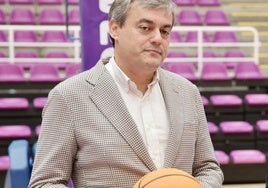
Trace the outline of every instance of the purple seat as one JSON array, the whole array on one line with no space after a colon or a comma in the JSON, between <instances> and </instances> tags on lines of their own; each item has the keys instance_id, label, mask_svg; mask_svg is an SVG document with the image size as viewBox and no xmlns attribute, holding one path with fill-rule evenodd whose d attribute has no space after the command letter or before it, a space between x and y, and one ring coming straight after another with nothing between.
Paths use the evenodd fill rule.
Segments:
<instances>
[{"instance_id":1,"label":"purple seat","mask_svg":"<svg viewBox=\"0 0 268 188\"><path fill-rule=\"evenodd\" d=\"M19 66L15 64L5 63L1 63L0 66L0 83L8 83L13 82L11 83L19 82L23 82L27 81L25 79L23 70Z\"/></svg>"},{"instance_id":2,"label":"purple seat","mask_svg":"<svg viewBox=\"0 0 268 188\"><path fill-rule=\"evenodd\" d=\"M65 18L63 14L60 10L61 9L53 8L46 8L42 10L41 11L39 17L39 24L44 25L56 25L61 24L61 25L65 24Z\"/></svg>"},{"instance_id":3,"label":"purple seat","mask_svg":"<svg viewBox=\"0 0 268 188\"><path fill-rule=\"evenodd\" d=\"M22 51L18 51L15 53L15 57L18 58L38 58L39 56L39 55L36 51L30 50L20 50Z\"/></svg>"},{"instance_id":4,"label":"purple seat","mask_svg":"<svg viewBox=\"0 0 268 188\"><path fill-rule=\"evenodd\" d=\"M54 52L49 52L44 56L47 58L69 58L68 54L66 52L60 51L52 51Z\"/></svg>"},{"instance_id":5,"label":"purple seat","mask_svg":"<svg viewBox=\"0 0 268 188\"><path fill-rule=\"evenodd\" d=\"M210 10L210 9L206 11L204 17L204 23L207 25L230 25L230 22L226 14L221 10Z\"/></svg>"},{"instance_id":6,"label":"purple seat","mask_svg":"<svg viewBox=\"0 0 268 188\"><path fill-rule=\"evenodd\" d=\"M4 11L5 10L0 9L0 24L6 24L6 15Z\"/></svg>"},{"instance_id":7,"label":"purple seat","mask_svg":"<svg viewBox=\"0 0 268 188\"><path fill-rule=\"evenodd\" d=\"M7 38L5 32L4 31L0 31L0 42L7 42Z\"/></svg>"},{"instance_id":8,"label":"purple seat","mask_svg":"<svg viewBox=\"0 0 268 188\"><path fill-rule=\"evenodd\" d=\"M169 53L168 51L167 57L170 58L186 58L187 56L187 54L183 52L179 51L170 51Z\"/></svg>"},{"instance_id":9,"label":"purple seat","mask_svg":"<svg viewBox=\"0 0 268 188\"><path fill-rule=\"evenodd\" d=\"M230 163L230 158L228 154L223 151L219 150L215 150L215 152L216 158L220 165L226 165Z\"/></svg>"},{"instance_id":10,"label":"purple seat","mask_svg":"<svg viewBox=\"0 0 268 188\"><path fill-rule=\"evenodd\" d=\"M233 94L215 94L210 96L210 101L213 106L218 107L222 107L226 106L230 107L241 106L243 104L243 100L238 96Z\"/></svg>"},{"instance_id":11,"label":"purple seat","mask_svg":"<svg viewBox=\"0 0 268 188\"><path fill-rule=\"evenodd\" d=\"M32 4L35 2L32 0L9 0L9 4Z\"/></svg>"},{"instance_id":12,"label":"purple seat","mask_svg":"<svg viewBox=\"0 0 268 188\"><path fill-rule=\"evenodd\" d=\"M220 122L219 126L223 134L250 134L254 132L254 130L253 126L249 123L245 121L222 121L224 122Z\"/></svg>"},{"instance_id":13,"label":"purple seat","mask_svg":"<svg viewBox=\"0 0 268 188\"><path fill-rule=\"evenodd\" d=\"M82 71L82 67L80 63L79 64L75 63L77 64L72 64L67 66L65 72L65 78L70 78L70 77L75 75L81 72Z\"/></svg>"},{"instance_id":14,"label":"purple seat","mask_svg":"<svg viewBox=\"0 0 268 188\"><path fill-rule=\"evenodd\" d=\"M62 4L62 0L39 0L36 2L40 5L58 5Z\"/></svg>"},{"instance_id":15,"label":"purple seat","mask_svg":"<svg viewBox=\"0 0 268 188\"><path fill-rule=\"evenodd\" d=\"M268 133L268 120L258 120L256 123L256 127L259 132L264 133Z\"/></svg>"},{"instance_id":16,"label":"purple seat","mask_svg":"<svg viewBox=\"0 0 268 188\"><path fill-rule=\"evenodd\" d=\"M196 75L195 74L195 69L193 63L166 63L167 65L167 69L172 72L180 75L191 81L197 81L198 79Z\"/></svg>"},{"instance_id":17,"label":"purple seat","mask_svg":"<svg viewBox=\"0 0 268 188\"><path fill-rule=\"evenodd\" d=\"M0 110L27 110L29 107L29 103L27 99L23 97L17 97L11 98L7 97L3 97L1 98L0 99Z\"/></svg>"},{"instance_id":18,"label":"purple seat","mask_svg":"<svg viewBox=\"0 0 268 188\"><path fill-rule=\"evenodd\" d=\"M37 34L33 31L15 31L14 34L14 41L17 42L37 42L38 40Z\"/></svg>"},{"instance_id":19,"label":"purple seat","mask_svg":"<svg viewBox=\"0 0 268 188\"><path fill-rule=\"evenodd\" d=\"M264 93L266 94L246 94L245 97L245 102L247 106L267 106L268 104L268 94Z\"/></svg>"},{"instance_id":20,"label":"purple seat","mask_svg":"<svg viewBox=\"0 0 268 188\"><path fill-rule=\"evenodd\" d=\"M27 125L1 125L0 128L0 139L7 139L30 138L32 133L30 127Z\"/></svg>"},{"instance_id":21,"label":"purple seat","mask_svg":"<svg viewBox=\"0 0 268 188\"><path fill-rule=\"evenodd\" d=\"M62 51L51 51L53 52L49 52L44 56L47 58L69 58L69 56L66 52ZM53 63L53 65L57 67L59 69L64 69L70 64L67 62L62 62L58 63Z\"/></svg>"},{"instance_id":22,"label":"purple seat","mask_svg":"<svg viewBox=\"0 0 268 188\"><path fill-rule=\"evenodd\" d=\"M193 9L184 9L180 11L177 18L179 24L182 25L203 25L203 22L199 13L199 12Z\"/></svg>"},{"instance_id":23,"label":"purple seat","mask_svg":"<svg viewBox=\"0 0 268 188\"><path fill-rule=\"evenodd\" d=\"M39 56L39 55L36 51L30 50L20 50L22 51L17 51L15 54L15 59L16 57L15 63L19 66L26 70L30 69L30 68L35 64L37 63L33 61L25 62L20 62L19 58L38 58Z\"/></svg>"},{"instance_id":24,"label":"purple seat","mask_svg":"<svg viewBox=\"0 0 268 188\"><path fill-rule=\"evenodd\" d=\"M46 97L37 97L33 99L33 107L36 109L43 109L45 105L47 102L48 98Z\"/></svg>"},{"instance_id":25,"label":"purple seat","mask_svg":"<svg viewBox=\"0 0 268 188\"><path fill-rule=\"evenodd\" d=\"M266 162L266 157L264 153L262 151L254 149L245 149L241 150L234 150L230 152L230 157L232 161L233 164L265 164Z\"/></svg>"},{"instance_id":26,"label":"purple seat","mask_svg":"<svg viewBox=\"0 0 268 188\"><path fill-rule=\"evenodd\" d=\"M199 41L197 39L198 35L197 37L197 32L193 31L190 31L186 33L185 42L195 42ZM210 40L208 34L205 32L203 32L203 42L209 42Z\"/></svg>"},{"instance_id":27,"label":"purple seat","mask_svg":"<svg viewBox=\"0 0 268 188\"><path fill-rule=\"evenodd\" d=\"M5 4L6 0L0 0L0 4Z\"/></svg>"},{"instance_id":28,"label":"purple seat","mask_svg":"<svg viewBox=\"0 0 268 188\"><path fill-rule=\"evenodd\" d=\"M43 36L42 34L41 41L44 42L67 42L67 37L65 33L66 32L60 31L44 31Z\"/></svg>"},{"instance_id":29,"label":"purple seat","mask_svg":"<svg viewBox=\"0 0 268 188\"><path fill-rule=\"evenodd\" d=\"M173 31L170 33L170 41L173 42L182 42L182 38L179 32Z\"/></svg>"},{"instance_id":30,"label":"purple seat","mask_svg":"<svg viewBox=\"0 0 268 188\"><path fill-rule=\"evenodd\" d=\"M205 107L209 105L209 101L205 96L201 96L202 102L204 106Z\"/></svg>"},{"instance_id":31,"label":"purple seat","mask_svg":"<svg viewBox=\"0 0 268 188\"><path fill-rule=\"evenodd\" d=\"M79 4L79 0L68 0L68 4L73 5L78 5Z\"/></svg>"},{"instance_id":32,"label":"purple seat","mask_svg":"<svg viewBox=\"0 0 268 188\"><path fill-rule=\"evenodd\" d=\"M9 160L9 156L0 156L0 171L7 171L8 170L10 165L9 166L10 161Z\"/></svg>"},{"instance_id":33,"label":"purple seat","mask_svg":"<svg viewBox=\"0 0 268 188\"><path fill-rule=\"evenodd\" d=\"M40 135L41 125L37 125L35 128L35 135L38 137Z\"/></svg>"},{"instance_id":34,"label":"purple seat","mask_svg":"<svg viewBox=\"0 0 268 188\"><path fill-rule=\"evenodd\" d=\"M226 66L224 64L216 62L205 62L204 64L203 62L203 67L201 72L201 76L202 80L207 81L230 81L231 79L231 78L228 74L228 72Z\"/></svg>"},{"instance_id":35,"label":"purple seat","mask_svg":"<svg viewBox=\"0 0 268 188\"><path fill-rule=\"evenodd\" d=\"M173 1L176 5L183 6L194 6L196 2L196 0L173 0Z\"/></svg>"},{"instance_id":36,"label":"purple seat","mask_svg":"<svg viewBox=\"0 0 268 188\"><path fill-rule=\"evenodd\" d=\"M218 56L212 51L204 51L203 53L203 57L210 58L214 58Z\"/></svg>"},{"instance_id":37,"label":"purple seat","mask_svg":"<svg viewBox=\"0 0 268 188\"><path fill-rule=\"evenodd\" d=\"M213 42L238 42L238 40L235 33L231 31L218 31L214 33L213 38Z\"/></svg>"},{"instance_id":38,"label":"purple seat","mask_svg":"<svg viewBox=\"0 0 268 188\"><path fill-rule=\"evenodd\" d=\"M208 122L208 127L210 135L211 134L217 134L219 132L219 128L217 127L215 123L211 122Z\"/></svg>"},{"instance_id":39,"label":"purple seat","mask_svg":"<svg viewBox=\"0 0 268 188\"><path fill-rule=\"evenodd\" d=\"M238 62L235 68L235 79L238 80L249 80L247 81L254 80L265 80L265 76L264 75L261 71L259 67L256 63L252 62Z\"/></svg>"},{"instance_id":40,"label":"purple seat","mask_svg":"<svg viewBox=\"0 0 268 188\"><path fill-rule=\"evenodd\" d=\"M196 4L200 6L220 6L221 4L220 0L197 0Z\"/></svg>"},{"instance_id":41,"label":"purple seat","mask_svg":"<svg viewBox=\"0 0 268 188\"><path fill-rule=\"evenodd\" d=\"M27 25L31 24L35 24L35 15L31 9L29 8L15 8L11 10L10 15L10 24L27 24Z\"/></svg>"},{"instance_id":42,"label":"purple seat","mask_svg":"<svg viewBox=\"0 0 268 188\"><path fill-rule=\"evenodd\" d=\"M0 51L0 58L6 58L7 57L5 53Z\"/></svg>"},{"instance_id":43,"label":"purple seat","mask_svg":"<svg viewBox=\"0 0 268 188\"><path fill-rule=\"evenodd\" d=\"M36 64L31 67L30 72L30 81L33 82L57 82L61 81L60 75L58 70L54 65L50 64L46 64L42 63L43 64L39 63L41 64Z\"/></svg>"},{"instance_id":44,"label":"purple seat","mask_svg":"<svg viewBox=\"0 0 268 188\"><path fill-rule=\"evenodd\" d=\"M245 56L245 55L242 51L238 50L234 50L236 49L232 50L229 50L224 53L224 57L228 58L226 59L231 58L244 58ZM228 67L226 68L235 68L235 67L237 63L238 62L229 62L227 61L223 63Z\"/></svg>"},{"instance_id":45,"label":"purple seat","mask_svg":"<svg viewBox=\"0 0 268 188\"><path fill-rule=\"evenodd\" d=\"M80 24L80 13L79 9L74 9L70 10L70 11L68 15L69 21L68 19L69 24L76 25Z\"/></svg>"}]
</instances>

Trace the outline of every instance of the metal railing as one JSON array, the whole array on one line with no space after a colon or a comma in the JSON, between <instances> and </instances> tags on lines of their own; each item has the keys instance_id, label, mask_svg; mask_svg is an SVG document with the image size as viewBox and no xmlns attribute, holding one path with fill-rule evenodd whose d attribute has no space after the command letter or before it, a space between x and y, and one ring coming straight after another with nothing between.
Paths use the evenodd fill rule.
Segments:
<instances>
[{"instance_id":1,"label":"metal railing","mask_svg":"<svg viewBox=\"0 0 268 188\"><path fill-rule=\"evenodd\" d=\"M0 42L0 47L8 48L7 58L0 58L0 62L7 62L11 63L18 62L26 63L30 62L45 63L59 63L63 62L70 63L81 63L81 44L79 40L63 42L45 42L41 41L35 42L14 42L14 31L33 31L37 32L52 31L62 31L65 33L66 29L65 25L60 26L42 25L36 26L38 25L0 25L0 30L6 32L8 40L7 42ZM22 47L35 48L69 48L73 49L73 54L74 54L72 58L20 58L16 58L15 55L16 48L24 48ZM80 26L69 26L69 30L75 38L80 38Z\"/></svg>"},{"instance_id":2,"label":"metal railing","mask_svg":"<svg viewBox=\"0 0 268 188\"><path fill-rule=\"evenodd\" d=\"M165 61L168 62L197 62L197 75L200 75L204 62L236 62L241 61L241 58L212 57L214 58L203 57L203 53L205 49L209 47L214 49L229 48L251 48L253 56L243 58L243 62L248 62L250 61L259 64L259 50L260 44L258 32L254 27L247 27L225 26L201 26L203 27L197 26L176 26L173 28L173 32L177 32L181 33L190 32L192 31L197 32L197 42L170 42L170 48L171 50L183 48L196 48L197 53L197 57L183 58L166 58ZM250 40L247 38L250 42L229 42L225 43L221 42L207 42L203 41L203 33L207 32L211 32L215 33L217 31L231 31L236 33L239 32L252 32L252 39Z\"/></svg>"}]
</instances>

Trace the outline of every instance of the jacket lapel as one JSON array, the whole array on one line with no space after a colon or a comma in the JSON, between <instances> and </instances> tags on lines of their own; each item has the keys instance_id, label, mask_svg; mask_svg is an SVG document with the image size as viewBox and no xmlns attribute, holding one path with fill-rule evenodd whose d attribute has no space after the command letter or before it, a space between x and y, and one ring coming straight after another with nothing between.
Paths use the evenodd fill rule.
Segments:
<instances>
[{"instance_id":1,"label":"jacket lapel","mask_svg":"<svg viewBox=\"0 0 268 188\"><path fill-rule=\"evenodd\" d=\"M178 85L174 86L174 80L171 79L171 77L164 73L164 71L160 69L160 85L164 99L166 103L166 106L168 113L170 124L170 128L168 141L166 150L165 157L164 167L168 168L169 167L173 167L175 162L176 158L180 145L180 141L182 136L183 128L183 123L184 119L183 110L182 99L183 99L180 95L180 93Z\"/></svg>"},{"instance_id":2,"label":"jacket lapel","mask_svg":"<svg viewBox=\"0 0 268 188\"><path fill-rule=\"evenodd\" d=\"M87 80L88 83L92 85L92 88L89 94L89 96L91 99L103 114L107 118L135 152L138 156L150 170L154 170L156 168L151 158L150 157L145 145L134 121L129 113L127 108L121 96L116 84L113 79L109 73L105 68L104 64L102 64L106 62L98 62L96 66L90 71Z\"/></svg>"}]
</instances>

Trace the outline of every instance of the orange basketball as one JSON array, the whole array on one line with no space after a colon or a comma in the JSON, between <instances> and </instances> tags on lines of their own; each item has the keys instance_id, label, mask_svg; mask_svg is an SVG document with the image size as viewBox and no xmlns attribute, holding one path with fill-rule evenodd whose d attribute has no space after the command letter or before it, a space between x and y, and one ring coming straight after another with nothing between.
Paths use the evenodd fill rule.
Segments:
<instances>
[{"instance_id":1,"label":"orange basketball","mask_svg":"<svg viewBox=\"0 0 268 188\"><path fill-rule=\"evenodd\" d=\"M184 171L173 168L163 168L149 173L144 176L135 184L133 188L202 188L202 186L195 177Z\"/></svg>"}]
</instances>

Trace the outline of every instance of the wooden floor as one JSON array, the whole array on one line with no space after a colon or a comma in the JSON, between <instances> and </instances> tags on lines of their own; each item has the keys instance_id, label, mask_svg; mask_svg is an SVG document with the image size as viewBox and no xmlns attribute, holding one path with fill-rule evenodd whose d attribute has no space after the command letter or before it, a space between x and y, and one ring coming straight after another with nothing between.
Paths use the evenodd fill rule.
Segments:
<instances>
[{"instance_id":1,"label":"wooden floor","mask_svg":"<svg viewBox=\"0 0 268 188\"><path fill-rule=\"evenodd\" d=\"M233 185L229 184L223 185L223 188L265 188L265 184L263 183L259 183L261 184L231 184Z\"/></svg>"}]
</instances>

